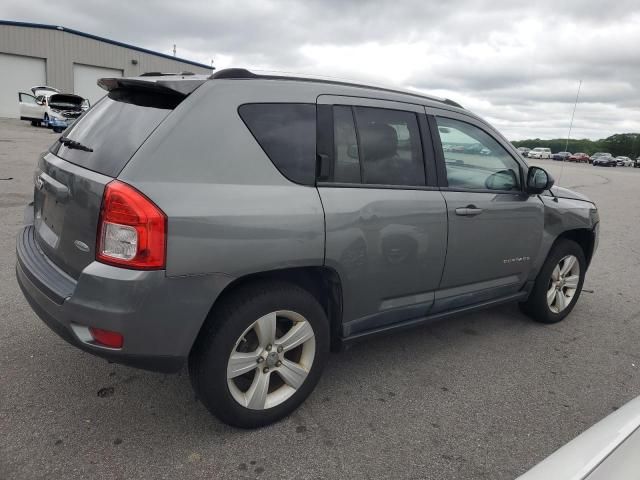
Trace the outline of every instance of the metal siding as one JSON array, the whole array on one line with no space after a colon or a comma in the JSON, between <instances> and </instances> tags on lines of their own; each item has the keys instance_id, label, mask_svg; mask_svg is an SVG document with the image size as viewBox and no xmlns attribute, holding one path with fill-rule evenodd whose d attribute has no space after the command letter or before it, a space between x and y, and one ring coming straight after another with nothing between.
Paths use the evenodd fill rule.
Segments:
<instances>
[{"instance_id":1,"label":"metal siding","mask_svg":"<svg viewBox=\"0 0 640 480\"><path fill-rule=\"evenodd\" d=\"M150 71L174 72L187 71L203 74L211 73L211 69L207 69L177 60L173 60L121 46L111 44L95 39L84 37L70 32L40 28L11 25L0 25L0 53L45 58L47 84L67 92L73 92L73 63L123 70L125 76L133 76ZM5 88L4 83L0 74L0 89ZM131 63L132 58L138 60L138 66ZM24 85L25 90L33 85Z\"/></svg>"}]
</instances>

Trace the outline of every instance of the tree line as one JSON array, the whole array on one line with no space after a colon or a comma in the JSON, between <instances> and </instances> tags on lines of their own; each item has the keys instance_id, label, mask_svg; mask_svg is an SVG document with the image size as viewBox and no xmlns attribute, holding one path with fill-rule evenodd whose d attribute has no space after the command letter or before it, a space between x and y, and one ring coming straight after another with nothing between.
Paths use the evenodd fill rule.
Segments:
<instances>
[{"instance_id":1,"label":"tree line","mask_svg":"<svg viewBox=\"0 0 640 480\"><path fill-rule=\"evenodd\" d=\"M597 152L606 152L610 153L614 156L627 156L634 159L640 156L640 133L625 133L623 134L615 134L607 138L598 140L582 139L570 139L566 150L573 153L582 152L586 153L590 155ZM567 139L560 139L542 140L537 138L533 139L514 141L511 143L517 147L525 147L529 148L544 147L548 147L554 152L564 151L567 144Z\"/></svg>"}]
</instances>

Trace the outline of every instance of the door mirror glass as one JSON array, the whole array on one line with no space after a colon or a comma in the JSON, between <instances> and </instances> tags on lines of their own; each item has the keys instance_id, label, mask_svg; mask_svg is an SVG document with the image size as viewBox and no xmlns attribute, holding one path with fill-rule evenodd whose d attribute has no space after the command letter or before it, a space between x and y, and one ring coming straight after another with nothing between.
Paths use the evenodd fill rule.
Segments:
<instances>
[{"instance_id":1,"label":"door mirror glass","mask_svg":"<svg viewBox=\"0 0 640 480\"><path fill-rule=\"evenodd\" d=\"M502 170L492 174L486 179L485 184L486 188L490 190L502 190L506 191L516 189L518 185L517 177L513 170Z\"/></svg>"},{"instance_id":2,"label":"door mirror glass","mask_svg":"<svg viewBox=\"0 0 640 480\"><path fill-rule=\"evenodd\" d=\"M527 178L527 189L528 193L533 194L537 194L549 189L553 186L554 180L549 173L547 173L544 169L537 167L533 166L529 168Z\"/></svg>"}]
</instances>

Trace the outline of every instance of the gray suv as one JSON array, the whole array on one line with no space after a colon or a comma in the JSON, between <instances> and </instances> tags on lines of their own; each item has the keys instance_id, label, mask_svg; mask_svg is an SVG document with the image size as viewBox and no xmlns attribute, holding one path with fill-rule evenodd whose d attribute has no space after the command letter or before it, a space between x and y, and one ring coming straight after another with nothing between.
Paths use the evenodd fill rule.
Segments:
<instances>
[{"instance_id":1,"label":"gray suv","mask_svg":"<svg viewBox=\"0 0 640 480\"><path fill-rule=\"evenodd\" d=\"M516 149L491 126L453 101L369 86L314 79L258 74L241 69L226 69L209 77L183 74L104 79L99 82L108 94L84 115L39 159L35 175L34 202L26 210L26 225L17 238L17 280L33 309L51 329L76 347L116 362L157 371L179 371L186 363L197 395L211 412L228 424L249 428L268 424L292 412L313 391L331 350L381 334L508 302L519 302L525 312L540 323L560 322L574 308L597 243L598 213L594 204L582 195L552 186L553 180L543 169L528 166Z\"/></svg>"}]
</instances>

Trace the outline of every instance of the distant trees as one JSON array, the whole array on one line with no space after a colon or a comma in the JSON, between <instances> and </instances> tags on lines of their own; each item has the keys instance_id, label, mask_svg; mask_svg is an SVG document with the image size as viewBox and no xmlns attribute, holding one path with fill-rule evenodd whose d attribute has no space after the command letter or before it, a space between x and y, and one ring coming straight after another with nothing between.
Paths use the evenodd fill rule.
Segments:
<instances>
[{"instance_id":1,"label":"distant trees","mask_svg":"<svg viewBox=\"0 0 640 480\"><path fill-rule=\"evenodd\" d=\"M590 155L596 152L608 152L615 156L628 156L634 159L640 156L640 133L625 133L623 134L615 134L607 138L598 140L580 139L573 139L569 140L567 150L573 153L582 152L586 153ZM526 147L530 148L541 147L547 147L551 148L552 152L565 151L566 139L553 139L549 140L533 139L514 141L511 143L517 147Z\"/></svg>"}]
</instances>

